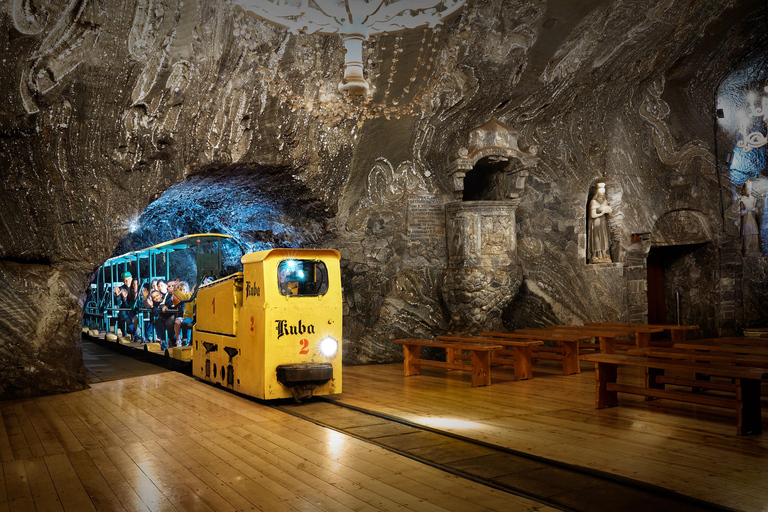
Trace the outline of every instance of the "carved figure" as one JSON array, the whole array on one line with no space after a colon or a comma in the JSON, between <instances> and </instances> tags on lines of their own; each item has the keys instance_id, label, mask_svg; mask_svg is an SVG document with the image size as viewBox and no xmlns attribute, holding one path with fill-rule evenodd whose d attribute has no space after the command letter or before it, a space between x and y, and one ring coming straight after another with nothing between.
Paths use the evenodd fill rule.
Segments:
<instances>
[{"instance_id":1,"label":"carved figure","mask_svg":"<svg viewBox=\"0 0 768 512\"><path fill-rule=\"evenodd\" d=\"M589 263L611 263L610 250L610 235L607 216L612 213L612 209L605 196L605 183L598 183L598 187L597 191L591 200L589 206L588 236L589 246Z\"/></svg>"},{"instance_id":2,"label":"carved figure","mask_svg":"<svg viewBox=\"0 0 768 512\"><path fill-rule=\"evenodd\" d=\"M752 194L752 181L745 181L739 204L742 223L742 227L741 231L742 237L742 247L744 256L755 255L761 255L759 232L755 215L756 209L755 205L756 199Z\"/></svg>"}]
</instances>

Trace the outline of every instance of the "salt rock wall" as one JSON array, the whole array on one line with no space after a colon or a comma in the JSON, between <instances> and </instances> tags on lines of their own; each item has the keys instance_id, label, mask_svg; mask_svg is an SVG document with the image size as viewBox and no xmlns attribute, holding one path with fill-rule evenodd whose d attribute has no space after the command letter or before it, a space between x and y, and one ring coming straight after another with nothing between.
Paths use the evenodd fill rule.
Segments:
<instances>
[{"instance_id":1,"label":"salt rock wall","mask_svg":"<svg viewBox=\"0 0 768 512\"><path fill-rule=\"evenodd\" d=\"M344 358L347 363L392 361L399 357L391 338L438 334L447 327L447 309L441 288L446 261L445 246L409 234L409 200L419 194L444 203L454 200L447 168L471 129L495 117L519 130L521 142L537 146L541 161L528 180L517 215L518 258L523 269L523 284L503 317L508 326L529 326L551 321L632 319L643 310L626 291L642 269L643 242L633 242L632 233L652 233L656 220L670 210L688 207L711 219L713 233L720 224L717 176L709 115L714 88L732 63L766 35L745 20L762 6L735 0L695 3L678 0L608 1L478 0L436 35L411 34L384 36L368 44L371 77L379 103L390 88L401 101L419 106L411 112L365 116L333 95L342 63L339 38L294 36L216 0L75 0L40 4L26 0L0 3L2 59L0 118L0 375L0 398L77 389L85 385L78 335L84 290L94 269L104 261L127 233L127 225L168 187L210 167L285 169L287 179L304 183L329 219L327 240L317 241L341 250L345 298ZM606 179L615 213L611 223L615 264L601 267L586 265L586 204L597 179ZM384 67L399 58L404 70L429 53L432 64L408 93L409 74L389 75ZM422 37L432 42L417 52Z\"/></svg>"}]
</instances>

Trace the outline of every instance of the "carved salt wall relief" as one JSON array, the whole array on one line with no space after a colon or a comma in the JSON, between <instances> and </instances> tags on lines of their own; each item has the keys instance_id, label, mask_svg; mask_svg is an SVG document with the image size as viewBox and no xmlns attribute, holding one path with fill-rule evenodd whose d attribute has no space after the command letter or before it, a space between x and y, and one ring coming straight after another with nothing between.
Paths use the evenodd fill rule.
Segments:
<instances>
[{"instance_id":1,"label":"carved salt wall relief","mask_svg":"<svg viewBox=\"0 0 768 512\"><path fill-rule=\"evenodd\" d=\"M448 231L449 265L445 273L443 291L444 299L451 312L449 330L453 332L476 332L501 328L501 314L504 308L514 298L522 280L522 270L516 257L514 219L519 201L478 201L449 203L446 207L446 223Z\"/></svg>"},{"instance_id":2,"label":"carved salt wall relief","mask_svg":"<svg viewBox=\"0 0 768 512\"><path fill-rule=\"evenodd\" d=\"M53 16L53 6L48 10L41 9L34 14L30 8L30 2L17 1L13 4L13 14L14 26L23 33L37 34L45 30L48 34L37 49L32 53L22 73L20 85L20 92L23 105L27 113L37 113L40 109L40 104L46 96L63 87L68 81L72 74L88 57L88 52L92 50L99 33L99 27L95 23L94 0L71 0L62 12Z\"/></svg>"},{"instance_id":3,"label":"carved salt wall relief","mask_svg":"<svg viewBox=\"0 0 768 512\"><path fill-rule=\"evenodd\" d=\"M342 268L344 284L345 338L357 340L353 353L344 356L358 363L390 361L402 356L402 350L390 341L395 337L431 337L438 332L444 332L446 323L440 299L442 282L441 277L446 261L444 198L429 180L432 174L408 160L395 167L386 158L378 157L368 173L362 197L352 206L346 225L347 233L340 249L343 255Z\"/></svg>"},{"instance_id":4,"label":"carved salt wall relief","mask_svg":"<svg viewBox=\"0 0 768 512\"><path fill-rule=\"evenodd\" d=\"M685 169L692 160L699 158L709 167L715 167L715 158L703 141L693 140L681 145L676 142L665 119L670 114L670 107L661 97L665 87L665 75L661 75L646 89L644 97L639 109L639 115L652 127L654 147L661 161L666 165L679 170Z\"/></svg>"},{"instance_id":5,"label":"carved salt wall relief","mask_svg":"<svg viewBox=\"0 0 768 512\"><path fill-rule=\"evenodd\" d=\"M515 297L522 281L522 269L517 259L515 214L529 169L539 163L535 147L521 150L518 143L519 132L495 118L468 133L468 147L459 149L457 158L448 169L454 189L454 197L461 200L446 205L446 222L449 263L444 276L443 296L451 314L449 330L453 332L475 332L502 328L501 319L502 311Z\"/></svg>"}]
</instances>

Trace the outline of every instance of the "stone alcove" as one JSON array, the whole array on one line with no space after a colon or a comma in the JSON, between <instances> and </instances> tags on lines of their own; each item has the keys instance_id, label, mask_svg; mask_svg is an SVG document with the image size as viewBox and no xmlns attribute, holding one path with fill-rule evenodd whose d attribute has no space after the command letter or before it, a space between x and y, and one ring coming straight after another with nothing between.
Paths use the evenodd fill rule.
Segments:
<instances>
[{"instance_id":1,"label":"stone alcove","mask_svg":"<svg viewBox=\"0 0 768 512\"><path fill-rule=\"evenodd\" d=\"M448 258L448 266L445 272L443 290L445 301L451 311L449 331L470 331L501 328L501 311L515 296L522 280L522 270L516 256L516 241L515 212L519 204L529 169L538 163L535 147L521 150L518 144L518 131L496 119L469 132L468 147L459 149L458 156L449 169L453 184L455 201L446 205L446 235Z\"/></svg>"}]
</instances>

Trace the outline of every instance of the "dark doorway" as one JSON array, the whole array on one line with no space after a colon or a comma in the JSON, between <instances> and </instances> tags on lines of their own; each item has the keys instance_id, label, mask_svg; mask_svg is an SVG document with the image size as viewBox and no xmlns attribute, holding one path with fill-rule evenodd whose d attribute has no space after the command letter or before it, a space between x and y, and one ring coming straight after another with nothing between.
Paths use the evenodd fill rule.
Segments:
<instances>
[{"instance_id":1,"label":"dark doorway","mask_svg":"<svg viewBox=\"0 0 768 512\"><path fill-rule=\"evenodd\" d=\"M715 256L712 244L688 244L684 245L656 247L651 248L646 259L647 279L648 324L677 324L679 314L680 323L688 325L695 324L701 326L703 332L708 329L716 316L714 307L716 300ZM680 310L678 314L678 293L680 302Z\"/></svg>"},{"instance_id":2,"label":"dark doorway","mask_svg":"<svg viewBox=\"0 0 768 512\"><path fill-rule=\"evenodd\" d=\"M648 254L647 259L647 290L648 312L648 324L663 324L667 323L664 287L664 261L663 248L652 248Z\"/></svg>"}]
</instances>

